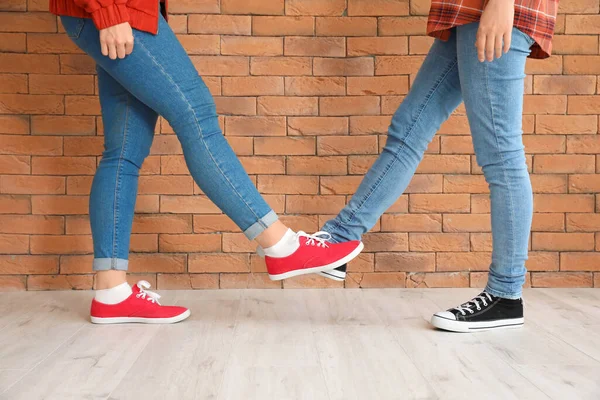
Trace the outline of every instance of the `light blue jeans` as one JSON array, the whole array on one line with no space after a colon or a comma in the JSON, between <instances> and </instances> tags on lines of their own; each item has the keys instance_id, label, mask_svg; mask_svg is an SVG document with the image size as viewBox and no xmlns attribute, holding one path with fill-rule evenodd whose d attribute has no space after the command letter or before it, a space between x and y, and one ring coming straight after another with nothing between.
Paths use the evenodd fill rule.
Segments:
<instances>
[{"instance_id":1,"label":"light blue jeans","mask_svg":"<svg viewBox=\"0 0 600 400\"><path fill-rule=\"evenodd\" d=\"M104 153L93 181L90 199L90 217L94 247L94 270L127 270L129 249L140 167L150 151L158 115L162 115L173 128L182 146L185 160L193 178L205 194L226 214L233 220L249 239L254 239L278 218L258 192L221 132L212 95L164 18L159 16L159 33L155 35L134 30L134 51L123 60L112 60L101 54L98 31L90 19L61 17L65 30L70 38L97 63L98 81L105 135Z\"/></svg>"},{"instance_id":2,"label":"light blue jeans","mask_svg":"<svg viewBox=\"0 0 600 400\"><path fill-rule=\"evenodd\" d=\"M510 51L497 60L482 63L478 61L475 45L478 22L454 28L449 42L436 40L428 54L408 94L393 117L389 130L386 145L381 154L364 178L356 193L336 218L327 222L322 230L331 233L335 242L358 239L375 225L379 217L394 203L407 187L429 144L439 128L460 103L464 100L478 164L482 167L485 178L490 187L493 246L492 261L486 290L493 295L508 298L520 298L525 279L528 242L533 210L532 190L522 140L522 119L525 65L533 39L514 28Z\"/></svg>"}]
</instances>

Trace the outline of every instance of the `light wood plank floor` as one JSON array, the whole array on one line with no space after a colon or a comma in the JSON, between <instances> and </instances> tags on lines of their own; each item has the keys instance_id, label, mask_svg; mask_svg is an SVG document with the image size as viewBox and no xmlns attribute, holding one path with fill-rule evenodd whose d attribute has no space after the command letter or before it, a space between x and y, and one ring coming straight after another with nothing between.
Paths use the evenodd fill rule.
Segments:
<instances>
[{"instance_id":1,"label":"light wood plank floor","mask_svg":"<svg viewBox=\"0 0 600 400\"><path fill-rule=\"evenodd\" d=\"M192 316L185 323L161 326L124 325L96 326L87 321L91 292L34 292L0 293L0 400L71 399L241 399L341 399L379 400L384 399L554 399L559 400L600 399L600 289L526 289L526 326L521 329L469 334L446 333L432 329L427 322L432 313L466 300L478 292L474 289L375 289L371 290L269 290L163 291L162 304L182 304L192 308Z\"/></svg>"}]
</instances>

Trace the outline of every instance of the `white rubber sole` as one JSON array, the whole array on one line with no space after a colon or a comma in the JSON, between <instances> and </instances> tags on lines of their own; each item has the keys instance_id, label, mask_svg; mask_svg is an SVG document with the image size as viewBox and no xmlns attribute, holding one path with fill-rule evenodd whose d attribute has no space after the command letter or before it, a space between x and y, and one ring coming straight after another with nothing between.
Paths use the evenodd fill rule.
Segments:
<instances>
[{"instance_id":1,"label":"white rubber sole","mask_svg":"<svg viewBox=\"0 0 600 400\"><path fill-rule=\"evenodd\" d=\"M478 322L469 322L452 320L434 315L431 320L431 324L435 327L443 330L455 332L476 332L497 329L509 329L522 327L524 323L524 318L506 319L502 320Z\"/></svg>"},{"instance_id":2,"label":"white rubber sole","mask_svg":"<svg viewBox=\"0 0 600 400\"><path fill-rule=\"evenodd\" d=\"M282 274L274 275L269 274L269 278L274 281L281 280L301 275L323 272L324 271L330 272L330 270L334 269L349 262L359 255L364 247L364 243L360 242L356 249L346 256L344 258L340 259L333 263L326 265L318 267L295 270L287 272Z\"/></svg>"},{"instance_id":3,"label":"white rubber sole","mask_svg":"<svg viewBox=\"0 0 600 400\"><path fill-rule=\"evenodd\" d=\"M95 317L91 316L91 322L95 324L113 324L132 323L155 324L171 324L179 322L184 320L188 318L191 314L190 310L186 310L185 312L179 315L169 318L149 318L127 317L121 317L105 318Z\"/></svg>"},{"instance_id":4,"label":"white rubber sole","mask_svg":"<svg viewBox=\"0 0 600 400\"><path fill-rule=\"evenodd\" d=\"M346 277L346 273L341 271L337 271L336 269L332 269L334 270L322 271L317 274L320 275L326 278L336 281L344 281Z\"/></svg>"}]
</instances>

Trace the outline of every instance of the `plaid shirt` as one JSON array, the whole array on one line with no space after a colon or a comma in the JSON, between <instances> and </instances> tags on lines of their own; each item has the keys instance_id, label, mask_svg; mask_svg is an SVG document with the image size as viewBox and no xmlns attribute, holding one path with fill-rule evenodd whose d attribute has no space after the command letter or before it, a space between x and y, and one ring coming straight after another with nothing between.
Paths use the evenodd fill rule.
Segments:
<instances>
[{"instance_id":1,"label":"plaid shirt","mask_svg":"<svg viewBox=\"0 0 600 400\"><path fill-rule=\"evenodd\" d=\"M547 58L551 54L552 46L552 41L559 0L515 0L515 11L514 26L524 33L532 37L536 43L532 46L530 58ZM446 41L451 34L450 29L454 27L478 21L488 0L432 0L427 27L427 34Z\"/></svg>"}]
</instances>

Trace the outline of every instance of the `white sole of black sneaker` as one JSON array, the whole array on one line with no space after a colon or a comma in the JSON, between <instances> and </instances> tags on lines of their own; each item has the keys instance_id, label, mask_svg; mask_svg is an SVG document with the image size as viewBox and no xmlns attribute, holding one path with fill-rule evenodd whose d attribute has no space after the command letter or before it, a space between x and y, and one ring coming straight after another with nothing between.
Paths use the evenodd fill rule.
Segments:
<instances>
[{"instance_id":1,"label":"white sole of black sneaker","mask_svg":"<svg viewBox=\"0 0 600 400\"><path fill-rule=\"evenodd\" d=\"M326 278L336 281L344 281L346 277L346 272L340 271L339 271L335 269L332 270L324 271L317 273L320 275Z\"/></svg>"},{"instance_id":2,"label":"white sole of black sneaker","mask_svg":"<svg viewBox=\"0 0 600 400\"><path fill-rule=\"evenodd\" d=\"M333 263L326 265L318 267L295 270L290 271L282 274L273 275L269 274L269 278L274 281L281 280L297 276L314 273L317 273L325 271L329 271L345 264L349 262L359 255L364 247L364 243L360 242L356 249L349 254L343 258Z\"/></svg>"},{"instance_id":3,"label":"white sole of black sneaker","mask_svg":"<svg viewBox=\"0 0 600 400\"><path fill-rule=\"evenodd\" d=\"M91 322L95 324L113 324L132 323L155 324L171 324L179 322L184 320L188 318L191 314L190 310L186 310L185 312L179 315L169 318L149 318L127 317L121 317L105 318L95 317L91 316Z\"/></svg>"},{"instance_id":4,"label":"white sole of black sneaker","mask_svg":"<svg viewBox=\"0 0 600 400\"><path fill-rule=\"evenodd\" d=\"M497 329L509 329L522 327L524 323L524 318L507 319L491 321L475 322L469 322L452 320L434 315L431 320L431 324L435 327L443 330L455 332L476 332Z\"/></svg>"}]
</instances>

